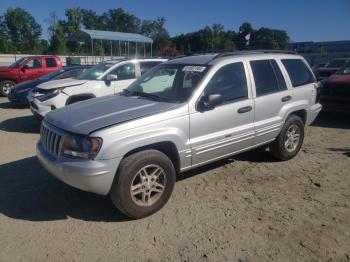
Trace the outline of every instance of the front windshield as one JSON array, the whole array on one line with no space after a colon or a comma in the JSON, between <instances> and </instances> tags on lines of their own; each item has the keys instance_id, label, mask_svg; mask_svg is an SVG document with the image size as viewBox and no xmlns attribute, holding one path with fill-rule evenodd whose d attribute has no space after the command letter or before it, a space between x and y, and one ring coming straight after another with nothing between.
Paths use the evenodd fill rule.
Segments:
<instances>
[{"instance_id":1,"label":"front windshield","mask_svg":"<svg viewBox=\"0 0 350 262\"><path fill-rule=\"evenodd\" d=\"M208 70L209 66L197 65L171 64L162 64L152 69L145 74L138 80L128 87L121 95L132 96L133 95L166 102L175 103L179 103L187 101Z\"/></svg>"},{"instance_id":2,"label":"front windshield","mask_svg":"<svg viewBox=\"0 0 350 262\"><path fill-rule=\"evenodd\" d=\"M95 80L105 73L107 70L111 68L114 64L112 63L101 63L97 65L96 65L82 73L77 79L84 80Z\"/></svg>"},{"instance_id":3,"label":"front windshield","mask_svg":"<svg viewBox=\"0 0 350 262\"><path fill-rule=\"evenodd\" d=\"M59 69L61 70L57 70L43 76L38 79L41 81L47 81L53 79L57 76L63 73L64 72L66 71L63 69Z\"/></svg>"},{"instance_id":4,"label":"front windshield","mask_svg":"<svg viewBox=\"0 0 350 262\"><path fill-rule=\"evenodd\" d=\"M339 68L343 66L344 66L344 65L347 61L344 59L337 59L339 60L333 60L328 63L328 65L327 63L325 67L330 68Z\"/></svg>"},{"instance_id":5,"label":"front windshield","mask_svg":"<svg viewBox=\"0 0 350 262\"><path fill-rule=\"evenodd\" d=\"M18 66L24 62L26 58L24 57L23 57L19 59L15 62L13 63L8 67L15 68L20 67Z\"/></svg>"}]
</instances>

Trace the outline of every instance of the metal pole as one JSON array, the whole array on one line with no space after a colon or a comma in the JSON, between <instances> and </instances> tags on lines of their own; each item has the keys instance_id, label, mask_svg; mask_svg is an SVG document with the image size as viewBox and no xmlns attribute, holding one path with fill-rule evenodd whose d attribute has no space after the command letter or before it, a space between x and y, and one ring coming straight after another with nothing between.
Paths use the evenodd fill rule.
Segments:
<instances>
[{"instance_id":1,"label":"metal pole","mask_svg":"<svg viewBox=\"0 0 350 262\"><path fill-rule=\"evenodd\" d=\"M93 39L91 39L92 49L92 61L94 61L94 52L93 43Z\"/></svg>"},{"instance_id":2,"label":"metal pole","mask_svg":"<svg viewBox=\"0 0 350 262\"><path fill-rule=\"evenodd\" d=\"M151 58L153 54L153 43L151 43Z\"/></svg>"},{"instance_id":3,"label":"metal pole","mask_svg":"<svg viewBox=\"0 0 350 262\"><path fill-rule=\"evenodd\" d=\"M143 43L144 51L144 57L146 57L146 50L145 43Z\"/></svg>"},{"instance_id":4,"label":"metal pole","mask_svg":"<svg viewBox=\"0 0 350 262\"><path fill-rule=\"evenodd\" d=\"M125 46L125 57L127 54L127 46L126 42L124 42Z\"/></svg>"},{"instance_id":5,"label":"metal pole","mask_svg":"<svg viewBox=\"0 0 350 262\"><path fill-rule=\"evenodd\" d=\"M102 40L100 40L101 47L102 51L103 59L104 61L104 51L102 43ZM100 61L101 63L101 58L102 58L100 55Z\"/></svg>"},{"instance_id":6,"label":"metal pole","mask_svg":"<svg viewBox=\"0 0 350 262\"><path fill-rule=\"evenodd\" d=\"M136 45L135 56L137 57L138 50L136 49L138 49L138 45L136 41Z\"/></svg>"},{"instance_id":7,"label":"metal pole","mask_svg":"<svg viewBox=\"0 0 350 262\"><path fill-rule=\"evenodd\" d=\"M112 51L112 41L110 41L110 49L111 55L111 59L113 59L112 56L113 56Z\"/></svg>"},{"instance_id":8,"label":"metal pole","mask_svg":"<svg viewBox=\"0 0 350 262\"><path fill-rule=\"evenodd\" d=\"M130 50L129 45L129 41L127 42L128 48L127 57L129 57L129 52L130 54L129 50L130 52L129 48Z\"/></svg>"},{"instance_id":9,"label":"metal pole","mask_svg":"<svg viewBox=\"0 0 350 262\"><path fill-rule=\"evenodd\" d=\"M121 56L121 44L119 40L119 56Z\"/></svg>"}]
</instances>

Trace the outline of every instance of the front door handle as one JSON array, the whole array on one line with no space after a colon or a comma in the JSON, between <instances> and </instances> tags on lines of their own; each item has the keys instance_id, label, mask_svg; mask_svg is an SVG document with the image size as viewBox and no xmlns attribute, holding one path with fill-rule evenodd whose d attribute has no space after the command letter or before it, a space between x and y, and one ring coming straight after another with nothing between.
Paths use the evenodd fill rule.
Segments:
<instances>
[{"instance_id":1,"label":"front door handle","mask_svg":"<svg viewBox=\"0 0 350 262\"><path fill-rule=\"evenodd\" d=\"M282 98L281 101L284 102L290 101L292 98L291 96L286 96Z\"/></svg>"},{"instance_id":2,"label":"front door handle","mask_svg":"<svg viewBox=\"0 0 350 262\"><path fill-rule=\"evenodd\" d=\"M238 113L241 113L239 114L244 113L251 111L252 110L252 106L245 106L247 107L243 107L239 109L238 108Z\"/></svg>"}]
</instances>

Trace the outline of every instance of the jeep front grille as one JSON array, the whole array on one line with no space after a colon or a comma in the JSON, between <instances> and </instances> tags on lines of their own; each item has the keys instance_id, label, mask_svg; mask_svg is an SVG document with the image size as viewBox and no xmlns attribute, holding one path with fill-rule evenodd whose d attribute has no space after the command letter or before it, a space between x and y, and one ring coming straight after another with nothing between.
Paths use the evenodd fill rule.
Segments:
<instances>
[{"instance_id":1,"label":"jeep front grille","mask_svg":"<svg viewBox=\"0 0 350 262\"><path fill-rule=\"evenodd\" d=\"M43 123L41 126L40 135L40 139L43 146L46 150L49 153L56 157L59 155L60 145L60 143L62 139L62 135L54 131L47 126Z\"/></svg>"}]
</instances>

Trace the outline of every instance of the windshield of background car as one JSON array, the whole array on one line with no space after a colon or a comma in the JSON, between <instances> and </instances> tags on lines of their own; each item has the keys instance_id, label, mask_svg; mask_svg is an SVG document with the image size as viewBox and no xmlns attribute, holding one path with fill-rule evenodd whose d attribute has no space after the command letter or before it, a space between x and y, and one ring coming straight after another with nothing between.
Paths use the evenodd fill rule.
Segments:
<instances>
[{"instance_id":1,"label":"windshield of background car","mask_svg":"<svg viewBox=\"0 0 350 262\"><path fill-rule=\"evenodd\" d=\"M347 61L345 60L334 60L330 61L328 64L327 63L325 67L330 68L338 68L344 66Z\"/></svg>"},{"instance_id":2,"label":"windshield of background car","mask_svg":"<svg viewBox=\"0 0 350 262\"><path fill-rule=\"evenodd\" d=\"M19 59L15 62L13 63L8 67L15 68L20 67L18 66L24 62L26 58L24 57L23 57Z\"/></svg>"},{"instance_id":3,"label":"windshield of background car","mask_svg":"<svg viewBox=\"0 0 350 262\"><path fill-rule=\"evenodd\" d=\"M199 84L210 67L206 65L195 65L173 64L162 64L147 72L142 77L127 88L122 94L131 96L134 95L171 103L179 103L187 101L188 99Z\"/></svg>"},{"instance_id":4,"label":"windshield of background car","mask_svg":"<svg viewBox=\"0 0 350 262\"><path fill-rule=\"evenodd\" d=\"M99 78L101 76L109 69L115 65L112 63L101 63L97 65L96 65L82 73L77 79L82 80L95 80Z\"/></svg>"},{"instance_id":5,"label":"windshield of background car","mask_svg":"<svg viewBox=\"0 0 350 262\"><path fill-rule=\"evenodd\" d=\"M59 69L61 70L57 70L43 76L38 79L38 80L43 81L48 81L55 78L57 76L63 73L64 72L66 71L63 69Z\"/></svg>"}]
</instances>

